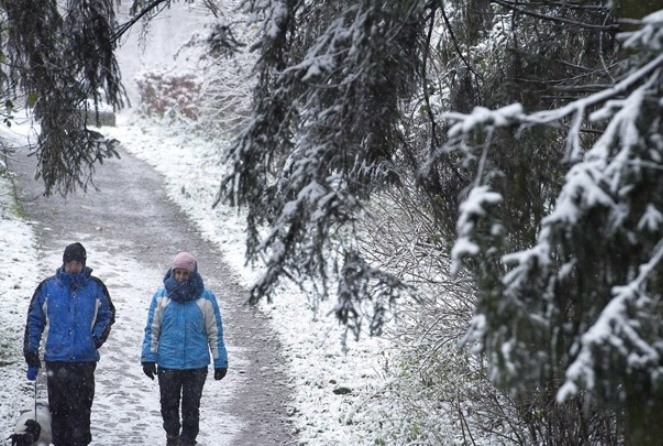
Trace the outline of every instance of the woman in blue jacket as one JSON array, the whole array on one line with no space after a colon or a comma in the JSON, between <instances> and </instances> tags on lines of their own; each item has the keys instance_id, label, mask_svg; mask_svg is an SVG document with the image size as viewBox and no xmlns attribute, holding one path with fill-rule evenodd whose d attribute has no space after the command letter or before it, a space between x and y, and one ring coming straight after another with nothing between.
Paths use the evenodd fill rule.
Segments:
<instances>
[{"instance_id":1,"label":"woman in blue jacket","mask_svg":"<svg viewBox=\"0 0 663 446\"><path fill-rule=\"evenodd\" d=\"M86 251L81 243L73 243L66 247L63 256L63 266L58 268L55 275L42 281L36 289L29 306L24 341L24 356L29 367L34 370L40 367L39 348L46 328L44 343L44 360L46 365L48 399L51 416L52 441L55 446L86 446L91 442L90 419L95 387L94 372L100 357L98 350L108 337L115 317L115 311L107 289L101 280L91 275L92 270L86 266ZM28 379L36 378L29 373Z\"/></svg>"},{"instance_id":2,"label":"woman in blue jacket","mask_svg":"<svg viewBox=\"0 0 663 446\"><path fill-rule=\"evenodd\" d=\"M175 257L164 279L164 286L155 293L150 304L144 338L141 359L144 373L153 380L157 375L160 389L161 411L167 438L167 446L186 446L195 445L199 429L199 405L210 362L210 351L213 362L215 380L221 380L226 374L228 366L227 352L224 344L222 318L215 295L204 287L203 279L198 272L197 263L191 254L182 251ZM182 419L180 424L180 394L181 396Z\"/></svg>"}]
</instances>

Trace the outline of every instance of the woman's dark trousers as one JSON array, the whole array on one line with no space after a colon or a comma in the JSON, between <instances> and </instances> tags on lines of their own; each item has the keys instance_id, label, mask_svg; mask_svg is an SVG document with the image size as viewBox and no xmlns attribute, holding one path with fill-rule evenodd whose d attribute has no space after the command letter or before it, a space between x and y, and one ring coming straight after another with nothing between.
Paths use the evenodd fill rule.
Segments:
<instances>
[{"instance_id":1,"label":"woman's dark trousers","mask_svg":"<svg viewBox=\"0 0 663 446\"><path fill-rule=\"evenodd\" d=\"M94 373L96 366L96 362L46 362L48 399L51 416L52 441L55 446L87 446L91 442L90 423L91 411L95 389Z\"/></svg>"},{"instance_id":2,"label":"woman's dark trousers","mask_svg":"<svg viewBox=\"0 0 663 446\"><path fill-rule=\"evenodd\" d=\"M202 393L208 371L207 368L179 370L175 369L166 369L159 367L158 374L160 393L161 411L164 423L163 427L169 437L180 435L181 444L193 444L199 432L199 410ZM179 407L181 399L182 420L180 425ZM180 434L180 426L182 429Z\"/></svg>"}]
</instances>

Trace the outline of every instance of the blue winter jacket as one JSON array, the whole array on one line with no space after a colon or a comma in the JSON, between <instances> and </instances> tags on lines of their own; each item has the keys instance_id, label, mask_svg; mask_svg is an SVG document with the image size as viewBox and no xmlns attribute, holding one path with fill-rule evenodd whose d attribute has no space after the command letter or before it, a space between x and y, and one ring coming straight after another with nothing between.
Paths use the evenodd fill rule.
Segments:
<instances>
[{"instance_id":1,"label":"blue winter jacket","mask_svg":"<svg viewBox=\"0 0 663 446\"><path fill-rule=\"evenodd\" d=\"M210 350L213 360L213 368L228 368L228 357L223 338L223 329L221 313L215 295L204 286L199 275L196 271L190 280L198 280L199 287L193 296L182 298L168 291L165 287L160 289L154 294L149 309L142 350L141 362L155 362L160 367L170 369L194 369L207 367L210 363ZM171 270L164 280L165 284L171 277Z\"/></svg>"},{"instance_id":2,"label":"blue winter jacket","mask_svg":"<svg viewBox=\"0 0 663 446\"><path fill-rule=\"evenodd\" d=\"M106 287L101 280L91 275L92 269L86 267L82 273L66 273L62 267L57 270L55 275L48 278L41 282L34 293L29 307L24 339L24 353L37 352L46 328L44 343L44 361L79 362L95 362L101 359L97 349L106 341L115 319L115 310Z\"/></svg>"}]
</instances>

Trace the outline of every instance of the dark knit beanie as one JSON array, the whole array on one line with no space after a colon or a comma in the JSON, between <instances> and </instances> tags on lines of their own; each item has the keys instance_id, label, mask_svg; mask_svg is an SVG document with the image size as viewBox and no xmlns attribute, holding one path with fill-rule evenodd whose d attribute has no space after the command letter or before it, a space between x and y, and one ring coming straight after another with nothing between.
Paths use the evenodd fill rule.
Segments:
<instances>
[{"instance_id":1,"label":"dark knit beanie","mask_svg":"<svg viewBox=\"0 0 663 446\"><path fill-rule=\"evenodd\" d=\"M63 263L67 263L73 261L77 261L84 264L86 263L86 251L83 245L78 242L76 242L66 246L63 256Z\"/></svg>"}]
</instances>

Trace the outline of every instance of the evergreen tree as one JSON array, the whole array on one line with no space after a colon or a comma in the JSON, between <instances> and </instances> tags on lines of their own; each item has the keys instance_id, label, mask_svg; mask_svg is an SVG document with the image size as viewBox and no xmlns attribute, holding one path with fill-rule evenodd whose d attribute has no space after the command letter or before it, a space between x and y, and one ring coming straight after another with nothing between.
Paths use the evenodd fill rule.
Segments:
<instances>
[{"instance_id":1,"label":"evergreen tree","mask_svg":"<svg viewBox=\"0 0 663 446\"><path fill-rule=\"evenodd\" d=\"M535 384L548 383L561 403L585 390L623 414L626 445L658 445L662 433L656 420L661 409L662 323L660 262L663 255L661 161L663 61L663 11L644 17L641 28L622 35L624 54L609 70L614 82L556 109L527 113L519 104L496 110L477 108L467 115L448 115L456 123L451 127L448 147L472 159L479 157L485 162L477 169L474 186L461 206L454 258L467 264L477 278L479 301L471 335L483 347L495 379L515 393L529 391ZM560 193L545 208L536 240L519 250L505 226L504 207L509 200L494 178L499 176L489 160L502 156L492 137L501 129L518 127L528 135L543 125L566 128L565 149L557 164L568 166ZM538 153L533 151L533 164L538 161ZM481 146L467 144L480 140Z\"/></svg>"},{"instance_id":2,"label":"evergreen tree","mask_svg":"<svg viewBox=\"0 0 663 446\"><path fill-rule=\"evenodd\" d=\"M263 17L260 40L254 45L261 50L255 73L259 85L255 90L253 118L231 149L229 155L234 171L222 182L221 198L248 207L248 257L267 255L268 271L252 290L251 301L271 295L280 276L285 275L298 282L306 281L312 276L323 278L319 296L327 297L328 273L335 268L340 274L338 316L358 333L361 328L362 316L355 304L356 299L370 297L375 309L369 323L372 331L379 332L385 309L404 286L390 274L371 268L345 232L365 198L376 188L398 180L393 174L394 150L402 136L397 126L400 101L408 98L415 87L426 29L421 26L422 17L430 13L421 1L306 2L290 1L247 1L246 6L256 17ZM259 234L261 226L267 224L273 229L263 240ZM336 256L327 256L325 252L335 252Z\"/></svg>"},{"instance_id":3,"label":"evergreen tree","mask_svg":"<svg viewBox=\"0 0 663 446\"><path fill-rule=\"evenodd\" d=\"M87 128L88 116L93 118L98 111L98 104L102 100L117 108L122 106L122 91L118 67L113 52L115 48L115 19L112 0L69 0L64 5L55 0L27 0L23 1L1 0L0 13L5 19L3 30L7 64L5 82L6 105L9 113L15 104L10 95L14 90L25 96L25 106L31 109L40 127L37 144L33 154L38 160L38 175L45 183L45 195L57 191L65 195L79 187L86 188L91 179L95 164L111 156L118 156L114 148L114 141L105 140L102 135Z\"/></svg>"}]
</instances>

